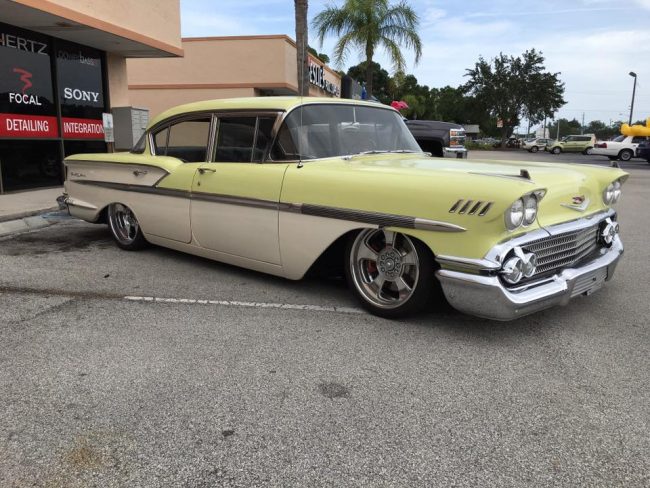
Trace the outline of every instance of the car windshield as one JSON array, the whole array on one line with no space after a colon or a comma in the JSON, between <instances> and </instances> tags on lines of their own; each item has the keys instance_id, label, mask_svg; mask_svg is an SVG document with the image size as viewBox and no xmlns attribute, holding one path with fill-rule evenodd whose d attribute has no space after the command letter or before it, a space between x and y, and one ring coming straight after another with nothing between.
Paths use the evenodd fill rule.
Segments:
<instances>
[{"instance_id":1,"label":"car windshield","mask_svg":"<svg viewBox=\"0 0 650 488\"><path fill-rule=\"evenodd\" d=\"M311 104L302 106L292 111L285 119L280 129L271 154L274 160L316 159L358 154L393 152L422 152L420 148L398 113L390 109L378 107L325 104Z\"/></svg>"}]
</instances>

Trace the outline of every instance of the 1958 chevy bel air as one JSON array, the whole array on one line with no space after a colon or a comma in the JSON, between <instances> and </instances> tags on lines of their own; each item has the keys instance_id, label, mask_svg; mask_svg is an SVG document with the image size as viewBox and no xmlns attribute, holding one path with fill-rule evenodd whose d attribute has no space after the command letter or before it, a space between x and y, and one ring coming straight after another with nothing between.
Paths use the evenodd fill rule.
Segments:
<instances>
[{"instance_id":1,"label":"1958 chevy bel air","mask_svg":"<svg viewBox=\"0 0 650 488\"><path fill-rule=\"evenodd\" d=\"M396 110L379 104L336 99L270 97L206 101L179 106L158 115L131 153L73 155L66 159L66 201L72 215L91 222L107 222L117 245L126 250L141 249L147 242L295 280L302 278L323 254L336 259L343 266L351 291L370 312L385 317L397 317L416 312L429 304L440 287L451 305L461 311L490 319L507 320L570 301L574 296L591 294L609 280L623 251L614 206L628 175L619 169L577 165L437 159L422 153Z\"/></svg>"}]
</instances>

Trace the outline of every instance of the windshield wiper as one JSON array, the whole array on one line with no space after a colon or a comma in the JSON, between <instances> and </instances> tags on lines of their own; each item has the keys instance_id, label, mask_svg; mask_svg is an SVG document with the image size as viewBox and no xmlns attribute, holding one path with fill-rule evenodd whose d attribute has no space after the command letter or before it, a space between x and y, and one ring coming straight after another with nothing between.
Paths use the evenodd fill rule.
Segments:
<instances>
[{"instance_id":1,"label":"windshield wiper","mask_svg":"<svg viewBox=\"0 0 650 488\"><path fill-rule=\"evenodd\" d=\"M405 150L367 150L369 151L364 151L350 155L343 156L344 159L349 159L361 155L381 154L400 153L419 153L423 151Z\"/></svg>"}]
</instances>

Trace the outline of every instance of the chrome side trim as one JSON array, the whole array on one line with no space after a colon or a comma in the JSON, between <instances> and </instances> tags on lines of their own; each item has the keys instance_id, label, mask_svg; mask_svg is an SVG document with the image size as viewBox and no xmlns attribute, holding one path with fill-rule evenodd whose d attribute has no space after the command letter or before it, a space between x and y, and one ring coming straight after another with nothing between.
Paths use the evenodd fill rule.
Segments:
<instances>
[{"instance_id":1,"label":"chrome side trim","mask_svg":"<svg viewBox=\"0 0 650 488\"><path fill-rule=\"evenodd\" d=\"M155 165L149 165L133 163L123 163L108 161L99 161L77 160L64 160L64 164L67 166L78 163L83 164L95 165L108 166L117 166L128 169L132 171L150 171L148 170L156 169L164 172L165 176L171 173L165 169Z\"/></svg>"},{"instance_id":2,"label":"chrome side trim","mask_svg":"<svg viewBox=\"0 0 650 488\"><path fill-rule=\"evenodd\" d=\"M195 200L289 212L313 216L343 220L375 225L382 227L395 227L442 232L465 232L465 228L450 223L415 217L359 210L348 209L301 203L289 203L227 195L197 192L148 186L88 180L82 180L75 183L117 190L181 198L189 198Z\"/></svg>"},{"instance_id":3,"label":"chrome side trim","mask_svg":"<svg viewBox=\"0 0 650 488\"><path fill-rule=\"evenodd\" d=\"M453 224L445 222L431 220L419 218L416 217L414 222L415 226L415 229L435 231L444 232L464 232L467 230L460 226Z\"/></svg>"},{"instance_id":4,"label":"chrome side trim","mask_svg":"<svg viewBox=\"0 0 650 488\"><path fill-rule=\"evenodd\" d=\"M280 203L266 200L241 197L226 195L197 192L188 192L187 196L193 200L205 201L210 202L232 205L266 209L273 210L280 210Z\"/></svg>"},{"instance_id":5,"label":"chrome side trim","mask_svg":"<svg viewBox=\"0 0 650 488\"><path fill-rule=\"evenodd\" d=\"M301 213L307 215L351 221L372 224L381 227L396 227L447 232L463 232L467 229L453 224L414 217L383 213L368 211L355 210L307 204L302 204L300 208Z\"/></svg>"}]
</instances>

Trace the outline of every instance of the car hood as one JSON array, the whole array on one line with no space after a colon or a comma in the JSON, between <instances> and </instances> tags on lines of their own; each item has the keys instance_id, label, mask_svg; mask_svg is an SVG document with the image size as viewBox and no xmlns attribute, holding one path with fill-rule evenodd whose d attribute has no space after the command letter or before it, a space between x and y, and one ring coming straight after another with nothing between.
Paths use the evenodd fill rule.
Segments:
<instances>
[{"instance_id":1,"label":"car hood","mask_svg":"<svg viewBox=\"0 0 650 488\"><path fill-rule=\"evenodd\" d=\"M546 193L539 206L538 225L544 227L586 216L606 209L602 199L602 192L607 185L618 178L626 178L627 174L617 168L606 168L587 165L470 159L424 158L420 155L390 155L358 155L346 159L338 158L305 164L305 168L312 164L328 171L334 171L340 176L346 173L358 173L360 179L352 178L356 181L367 182L369 187L375 187L373 183L381 180L386 188L397 187L404 189L403 181L407 181L411 193L423 190L438 196L436 203L443 206L445 214L449 217L447 204L451 205L458 199L491 200L496 202L494 210L502 212L519 197L538 189L545 189ZM402 199L409 199L411 195L402 195Z\"/></svg>"}]
</instances>

